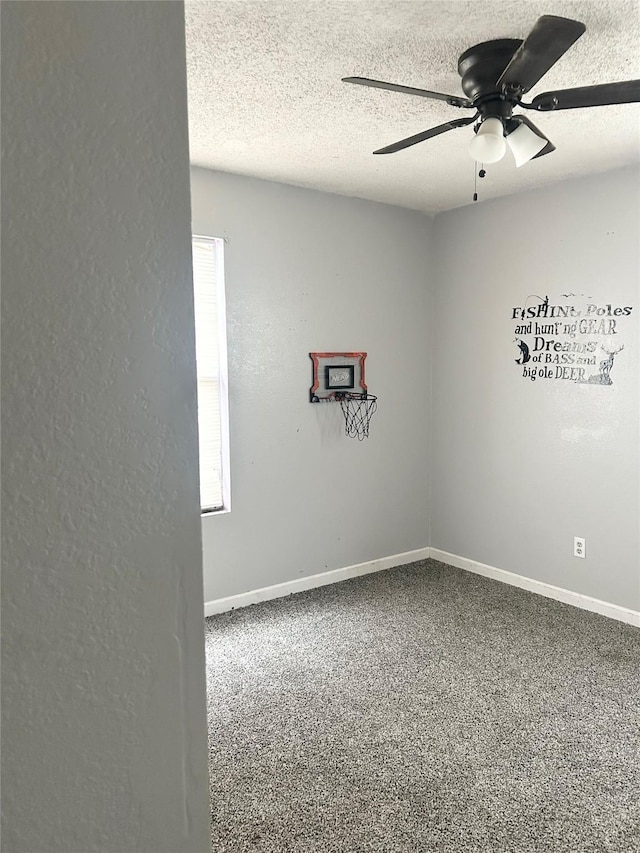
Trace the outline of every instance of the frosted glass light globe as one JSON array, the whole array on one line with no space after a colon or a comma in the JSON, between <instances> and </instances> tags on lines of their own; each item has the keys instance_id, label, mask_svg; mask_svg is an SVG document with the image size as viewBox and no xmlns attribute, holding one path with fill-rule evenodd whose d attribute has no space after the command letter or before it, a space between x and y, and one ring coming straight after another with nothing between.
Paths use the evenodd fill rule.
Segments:
<instances>
[{"instance_id":1,"label":"frosted glass light globe","mask_svg":"<svg viewBox=\"0 0 640 853\"><path fill-rule=\"evenodd\" d=\"M475 136L471 141L469 148L470 155L475 161L487 164L495 163L503 157L506 151L506 144L503 133L503 126L501 121L496 118L487 118L482 123Z\"/></svg>"},{"instance_id":2,"label":"frosted glass light globe","mask_svg":"<svg viewBox=\"0 0 640 853\"><path fill-rule=\"evenodd\" d=\"M507 137L507 142L513 153L516 165L518 168L533 159L547 144L548 140L539 136L529 128L526 124L522 123Z\"/></svg>"}]
</instances>

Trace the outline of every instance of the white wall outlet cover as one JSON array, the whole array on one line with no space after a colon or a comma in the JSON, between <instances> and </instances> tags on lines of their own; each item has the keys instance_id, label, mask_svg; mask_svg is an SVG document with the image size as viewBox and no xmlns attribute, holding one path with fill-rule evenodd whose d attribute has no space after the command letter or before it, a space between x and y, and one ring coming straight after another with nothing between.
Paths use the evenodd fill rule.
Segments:
<instances>
[{"instance_id":1,"label":"white wall outlet cover","mask_svg":"<svg viewBox=\"0 0 640 853\"><path fill-rule=\"evenodd\" d=\"M574 556L581 558L586 558L586 540L581 537L574 537Z\"/></svg>"}]
</instances>

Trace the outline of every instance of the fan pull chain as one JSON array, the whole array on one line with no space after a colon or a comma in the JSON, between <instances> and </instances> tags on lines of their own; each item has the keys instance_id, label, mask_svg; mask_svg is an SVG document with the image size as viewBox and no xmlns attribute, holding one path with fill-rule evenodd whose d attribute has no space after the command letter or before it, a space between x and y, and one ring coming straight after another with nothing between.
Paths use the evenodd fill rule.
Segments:
<instances>
[{"instance_id":1,"label":"fan pull chain","mask_svg":"<svg viewBox=\"0 0 640 853\"><path fill-rule=\"evenodd\" d=\"M477 185L477 177L484 178L486 174L486 170L483 168L483 164L481 163L481 167L479 171L477 169L478 162L474 161L474 187L473 200L474 202L478 200Z\"/></svg>"}]
</instances>

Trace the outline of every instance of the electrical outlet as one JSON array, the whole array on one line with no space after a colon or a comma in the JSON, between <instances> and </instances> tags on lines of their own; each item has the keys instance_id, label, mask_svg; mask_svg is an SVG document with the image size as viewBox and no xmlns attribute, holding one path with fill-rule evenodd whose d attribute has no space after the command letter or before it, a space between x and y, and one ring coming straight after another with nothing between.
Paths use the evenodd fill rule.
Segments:
<instances>
[{"instance_id":1,"label":"electrical outlet","mask_svg":"<svg viewBox=\"0 0 640 853\"><path fill-rule=\"evenodd\" d=\"M579 537L574 537L574 557L585 558L586 556L586 542L585 538Z\"/></svg>"}]
</instances>

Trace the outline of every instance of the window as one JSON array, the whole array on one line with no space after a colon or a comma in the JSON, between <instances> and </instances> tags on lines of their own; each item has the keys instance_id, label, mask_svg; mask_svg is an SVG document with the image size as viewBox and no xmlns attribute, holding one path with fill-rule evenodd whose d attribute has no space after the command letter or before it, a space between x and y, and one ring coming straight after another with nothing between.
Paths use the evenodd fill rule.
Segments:
<instances>
[{"instance_id":1,"label":"window","mask_svg":"<svg viewBox=\"0 0 640 853\"><path fill-rule=\"evenodd\" d=\"M226 331L224 289L223 239L194 236L192 240L197 377L201 507L203 514L230 508L228 434L228 406L226 372Z\"/></svg>"}]
</instances>

